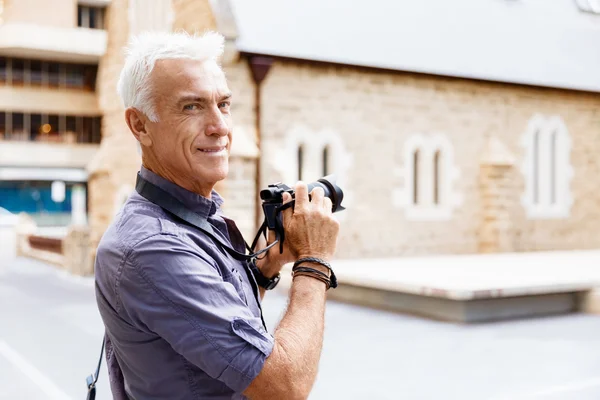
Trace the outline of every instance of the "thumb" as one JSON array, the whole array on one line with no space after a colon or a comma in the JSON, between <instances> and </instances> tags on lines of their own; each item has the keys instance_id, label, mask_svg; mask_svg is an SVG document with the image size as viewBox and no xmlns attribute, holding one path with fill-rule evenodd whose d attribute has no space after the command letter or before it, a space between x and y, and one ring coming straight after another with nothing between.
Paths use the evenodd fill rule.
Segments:
<instances>
[{"instance_id":1,"label":"thumb","mask_svg":"<svg viewBox=\"0 0 600 400\"><path fill-rule=\"evenodd\" d=\"M291 207L287 209L282 211L281 215L283 224L285 228L291 219L293 212L293 207ZM286 192L284 192L282 196L282 203L284 204L288 203L292 201L292 197L290 193Z\"/></svg>"},{"instance_id":2,"label":"thumb","mask_svg":"<svg viewBox=\"0 0 600 400\"><path fill-rule=\"evenodd\" d=\"M283 204L287 203L292 200L292 196L287 192L284 192L282 197L283 201Z\"/></svg>"}]
</instances>

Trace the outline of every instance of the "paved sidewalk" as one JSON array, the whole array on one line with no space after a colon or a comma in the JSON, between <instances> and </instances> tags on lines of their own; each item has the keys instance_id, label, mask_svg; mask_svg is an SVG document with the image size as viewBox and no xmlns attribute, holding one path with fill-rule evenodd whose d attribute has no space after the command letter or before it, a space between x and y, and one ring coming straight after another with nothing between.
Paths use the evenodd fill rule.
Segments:
<instances>
[{"instance_id":1,"label":"paved sidewalk","mask_svg":"<svg viewBox=\"0 0 600 400\"><path fill-rule=\"evenodd\" d=\"M574 314L568 316L467 326L444 323L329 302L326 315L326 334L319 377L310 400L418 399L497 400L539 399L592 400L600 397L600 316ZM10 263L0 263L0 399L85 399L85 376L94 369L103 326L96 311L92 279L68 276L52 267L26 259L18 259ZM266 322L273 328L285 309L286 297L279 293L269 293L264 304ZM100 380L98 400L110 400L105 369Z\"/></svg>"}]
</instances>

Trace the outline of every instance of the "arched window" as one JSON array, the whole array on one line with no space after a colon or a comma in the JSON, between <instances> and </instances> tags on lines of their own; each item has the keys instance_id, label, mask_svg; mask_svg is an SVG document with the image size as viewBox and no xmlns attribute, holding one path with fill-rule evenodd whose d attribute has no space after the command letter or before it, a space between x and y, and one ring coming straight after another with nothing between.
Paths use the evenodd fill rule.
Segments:
<instances>
[{"instance_id":1,"label":"arched window","mask_svg":"<svg viewBox=\"0 0 600 400\"><path fill-rule=\"evenodd\" d=\"M440 204L440 192L441 162L440 157L441 159L441 152L438 148L434 155L433 170L434 177L433 178L433 203L437 205Z\"/></svg>"},{"instance_id":2,"label":"arched window","mask_svg":"<svg viewBox=\"0 0 600 400\"><path fill-rule=\"evenodd\" d=\"M412 203L416 206L419 202L419 151L418 149L413 152L413 177L412 181L413 185L413 196Z\"/></svg>"},{"instance_id":3,"label":"arched window","mask_svg":"<svg viewBox=\"0 0 600 400\"><path fill-rule=\"evenodd\" d=\"M573 171L570 161L571 140L566 127L559 117L546 117L537 114L530 121L522 142L526 152L524 161L525 191L522 201L528 212L529 218L563 218L568 216L572 202L572 197L570 191L570 181Z\"/></svg>"},{"instance_id":4,"label":"arched window","mask_svg":"<svg viewBox=\"0 0 600 400\"><path fill-rule=\"evenodd\" d=\"M535 205L539 203L539 189L540 184L539 179L539 152L540 132L536 130L534 134L533 143L533 174L532 178L533 192L533 201Z\"/></svg>"},{"instance_id":5,"label":"arched window","mask_svg":"<svg viewBox=\"0 0 600 400\"><path fill-rule=\"evenodd\" d=\"M398 169L399 174L403 177L404 187L393 190L394 204L405 208L405 214L408 220L445 220L451 218L454 209L462 203L462 196L453 190L453 183L459 175L459 171L454 164L454 154L451 142L443 134L414 134L408 138L404 144L404 168Z\"/></svg>"},{"instance_id":6,"label":"arched window","mask_svg":"<svg viewBox=\"0 0 600 400\"><path fill-rule=\"evenodd\" d=\"M550 204L556 204L557 196L556 190L557 190L557 144L557 132L553 131L551 136L550 153Z\"/></svg>"},{"instance_id":7,"label":"arched window","mask_svg":"<svg viewBox=\"0 0 600 400\"><path fill-rule=\"evenodd\" d=\"M322 175L325 176L329 175L329 167L330 163L329 158L329 145L327 145L323 148L322 155L322 161L323 171Z\"/></svg>"},{"instance_id":8,"label":"arched window","mask_svg":"<svg viewBox=\"0 0 600 400\"><path fill-rule=\"evenodd\" d=\"M297 170L297 174L298 180L302 180L303 176L302 171L303 171L303 167L304 153L303 145L299 145L297 151L297 165L298 169Z\"/></svg>"}]
</instances>

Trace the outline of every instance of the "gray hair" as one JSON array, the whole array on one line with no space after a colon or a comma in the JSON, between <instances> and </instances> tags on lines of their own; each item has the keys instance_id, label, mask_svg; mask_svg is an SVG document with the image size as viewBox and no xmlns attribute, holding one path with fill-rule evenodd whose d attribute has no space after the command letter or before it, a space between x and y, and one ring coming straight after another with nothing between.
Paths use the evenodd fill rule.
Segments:
<instances>
[{"instance_id":1,"label":"gray hair","mask_svg":"<svg viewBox=\"0 0 600 400\"><path fill-rule=\"evenodd\" d=\"M224 38L221 34L214 32L207 32L201 35L194 35L183 32L172 33L162 32L145 32L133 38L126 50L126 59L117 84L117 91L125 107L134 107L144 113L152 122L158 122L158 117L151 96L151 88L148 81L156 61L163 59L176 59L181 58L205 61L217 61L222 56L224 49Z\"/></svg>"}]
</instances>

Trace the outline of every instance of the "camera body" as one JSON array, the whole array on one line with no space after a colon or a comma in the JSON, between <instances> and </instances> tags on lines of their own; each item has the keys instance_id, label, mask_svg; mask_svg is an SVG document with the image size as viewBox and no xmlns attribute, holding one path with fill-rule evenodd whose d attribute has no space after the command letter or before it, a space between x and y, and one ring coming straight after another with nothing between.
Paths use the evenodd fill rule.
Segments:
<instances>
[{"instance_id":1,"label":"camera body","mask_svg":"<svg viewBox=\"0 0 600 400\"><path fill-rule=\"evenodd\" d=\"M283 203L283 193L288 192L294 200L296 191L285 184L279 182L274 184L270 184L267 189L261 190L260 197L263 202L262 206L267 226L271 230L275 230L282 226L280 213L278 212ZM329 197L332 202L332 212L337 212L345 209L341 204L343 200L343 191L336 183L336 179L335 175L329 175L307 185L309 194L315 187L322 187L325 197Z\"/></svg>"}]
</instances>

